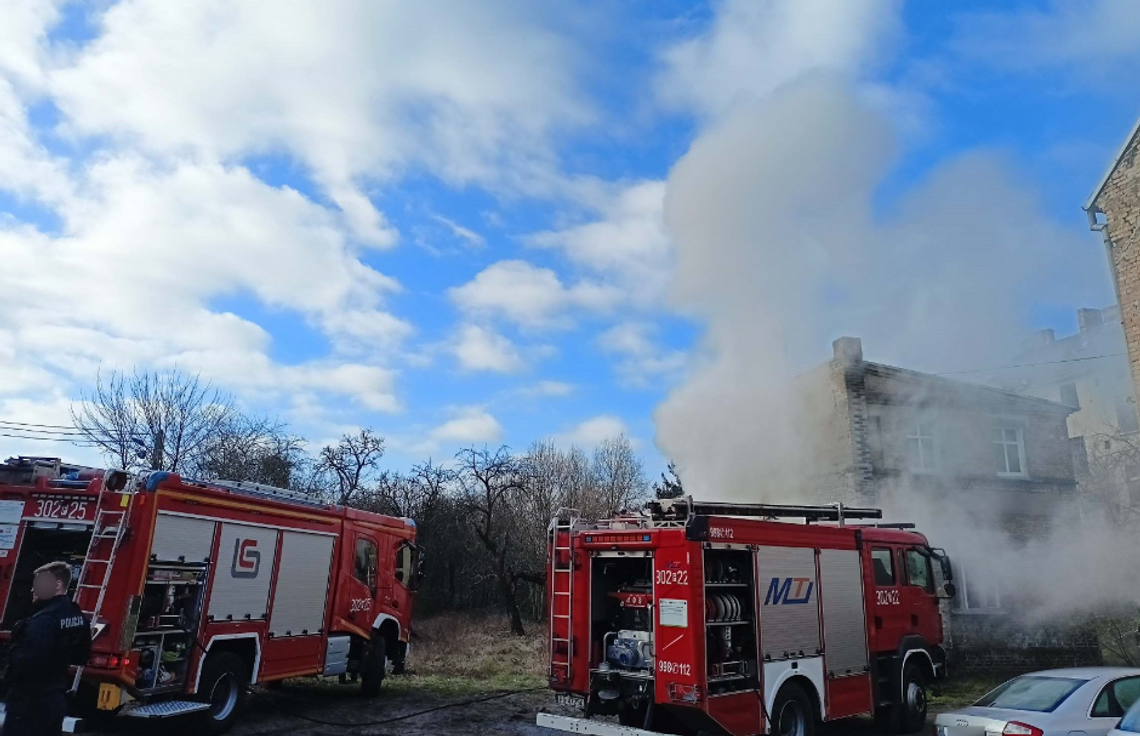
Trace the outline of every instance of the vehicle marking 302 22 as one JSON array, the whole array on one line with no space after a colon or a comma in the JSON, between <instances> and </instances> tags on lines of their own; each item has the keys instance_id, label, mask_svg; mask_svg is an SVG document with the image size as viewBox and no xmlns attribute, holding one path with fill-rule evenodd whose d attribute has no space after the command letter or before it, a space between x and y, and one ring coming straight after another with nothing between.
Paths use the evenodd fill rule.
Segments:
<instances>
[{"instance_id":1,"label":"vehicle marking 302 22","mask_svg":"<svg viewBox=\"0 0 1140 736\"><path fill-rule=\"evenodd\" d=\"M660 585L687 585L689 581L688 570L683 570L663 569L656 572L655 584Z\"/></svg>"},{"instance_id":2,"label":"vehicle marking 302 22","mask_svg":"<svg viewBox=\"0 0 1140 736\"><path fill-rule=\"evenodd\" d=\"M878 605L900 605L899 590L877 590L876 593Z\"/></svg>"}]
</instances>

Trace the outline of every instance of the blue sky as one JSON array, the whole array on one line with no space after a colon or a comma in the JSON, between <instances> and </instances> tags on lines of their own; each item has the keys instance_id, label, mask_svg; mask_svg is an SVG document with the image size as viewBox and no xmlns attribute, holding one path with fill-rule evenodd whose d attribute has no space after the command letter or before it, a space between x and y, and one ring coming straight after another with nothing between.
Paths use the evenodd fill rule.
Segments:
<instances>
[{"instance_id":1,"label":"blue sky","mask_svg":"<svg viewBox=\"0 0 1140 736\"><path fill-rule=\"evenodd\" d=\"M800 0L525 4L521 3L209 2L16 0L0 7L0 407L0 420L67 424L68 408L101 370L176 366L200 372L252 410L277 415L315 444L364 425L387 436L392 465L450 456L461 443L504 443L520 449L541 436L589 447L610 434L627 432L654 474L671 455L693 469L713 462L686 431L717 439L752 421L756 408L735 379L798 371L830 356L830 341L841 334L863 335L869 357L931 370L1000 366L1027 329L1075 329L1074 309L1112 301L1103 251L1079 209L1140 113L1140 7L1130 1L959 3ZM7 453L44 451L38 444L13 442Z\"/></svg>"}]
</instances>

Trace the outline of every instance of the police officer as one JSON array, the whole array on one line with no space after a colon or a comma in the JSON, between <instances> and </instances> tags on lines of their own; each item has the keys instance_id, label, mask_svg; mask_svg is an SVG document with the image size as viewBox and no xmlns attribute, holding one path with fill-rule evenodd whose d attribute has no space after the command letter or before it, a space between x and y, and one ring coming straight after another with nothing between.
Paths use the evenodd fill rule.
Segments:
<instances>
[{"instance_id":1,"label":"police officer","mask_svg":"<svg viewBox=\"0 0 1140 736\"><path fill-rule=\"evenodd\" d=\"M9 686L5 720L2 736L56 736L61 733L66 710L65 695L70 685L68 675L69 666L85 664L90 654L91 634L88 619L66 594L71 580L71 569L66 562L53 562L36 569L32 590L35 611L31 617L17 623L12 632L7 679Z\"/></svg>"}]
</instances>

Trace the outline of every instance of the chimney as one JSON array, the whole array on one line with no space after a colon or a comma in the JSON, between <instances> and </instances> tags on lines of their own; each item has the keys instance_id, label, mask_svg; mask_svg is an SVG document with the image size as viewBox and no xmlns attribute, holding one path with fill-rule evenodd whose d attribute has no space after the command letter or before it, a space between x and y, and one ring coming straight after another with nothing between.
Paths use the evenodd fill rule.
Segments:
<instances>
[{"instance_id":1,"label":"chimney","mask_svg":"<svg viewBox=\"0 0 1140 736\"><path fill-rule=\"evenodd\" d=\"M1100 328L1104 323L1104 318L1101 309L1082 308L1077 310L1077 315L1080 333L1085 334L1091 332Z\"/></svg>"},{"instance_id":2,"label":"chimney","mask_svg":"<svg viewBox=\"0 0 1140 736\"><path fill-rule=\"evenodd\" d=\"M833 352L835 360L846 365L852 365L863 361L863 357L861 339L856 337L841 337L833 341Z\"/></svg>"},{"instance_id":3,"label":"chimney","mask_svg":"<svg viewBox=\"0 0 1140 736\"><path fill-rule=\"evenodd\" d=\"M1052 329L1042 329L1032 333L1022 341L1020 347L1023 352L1031 351L1031 350L1051 344L1055 341L1055 331Z\"/></svg>"}]
</instances>

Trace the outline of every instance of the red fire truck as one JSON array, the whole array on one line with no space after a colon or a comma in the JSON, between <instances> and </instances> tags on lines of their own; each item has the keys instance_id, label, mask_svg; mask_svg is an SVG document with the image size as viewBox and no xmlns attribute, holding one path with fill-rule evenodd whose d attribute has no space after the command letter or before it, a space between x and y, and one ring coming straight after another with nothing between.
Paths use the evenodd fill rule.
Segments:
<instances>
[{"instance_id":1,"label":"red fire truck","mask_svg":"<svg viewBox=\"0 0 1140 736\"><path fill-rule=\"evenodd\" d=\"M946 674L939 595L953 596L952 571L947 556L906 524L849 523L859 519L880 519L882 511L834 506L792 506L704 503L678 499L650 502L645 513L588 523L564 511L552 522L548 592L550 603L550 682L559 703L583 709L585 718L539 713L538 725L584 734L688 733L703 729L740 736L775 733L785 736L811 736L816 722L873 714L885 730L914 732L925 725L927 683ZM592 715L617 715L620 725L592 719ZM936 585L935 562L946 584Z\"/></svg>"},{"instance_id":2,"label":"red fire truck","mask_svg":"<svg viewBox=\"0 0 1140 736\"><path fill-rule=\"evenodd\" d=\"M301 676L360 676L365 695L376 695L388 661L402 668L407 649L413 594L421 576L413 521L324 504L289 490L243 482L197 482L157 470L141 476L65 465L55 459L17 458L0 465L0 635L4 650L13 624L31 613L31 571L45 562L63 559L74 565L74 599L93 622L92 657L76 674L77 704L142 719L194 714L203 732L220 733L230 726L250 684Z\"/></svg>"}]
</instances>

